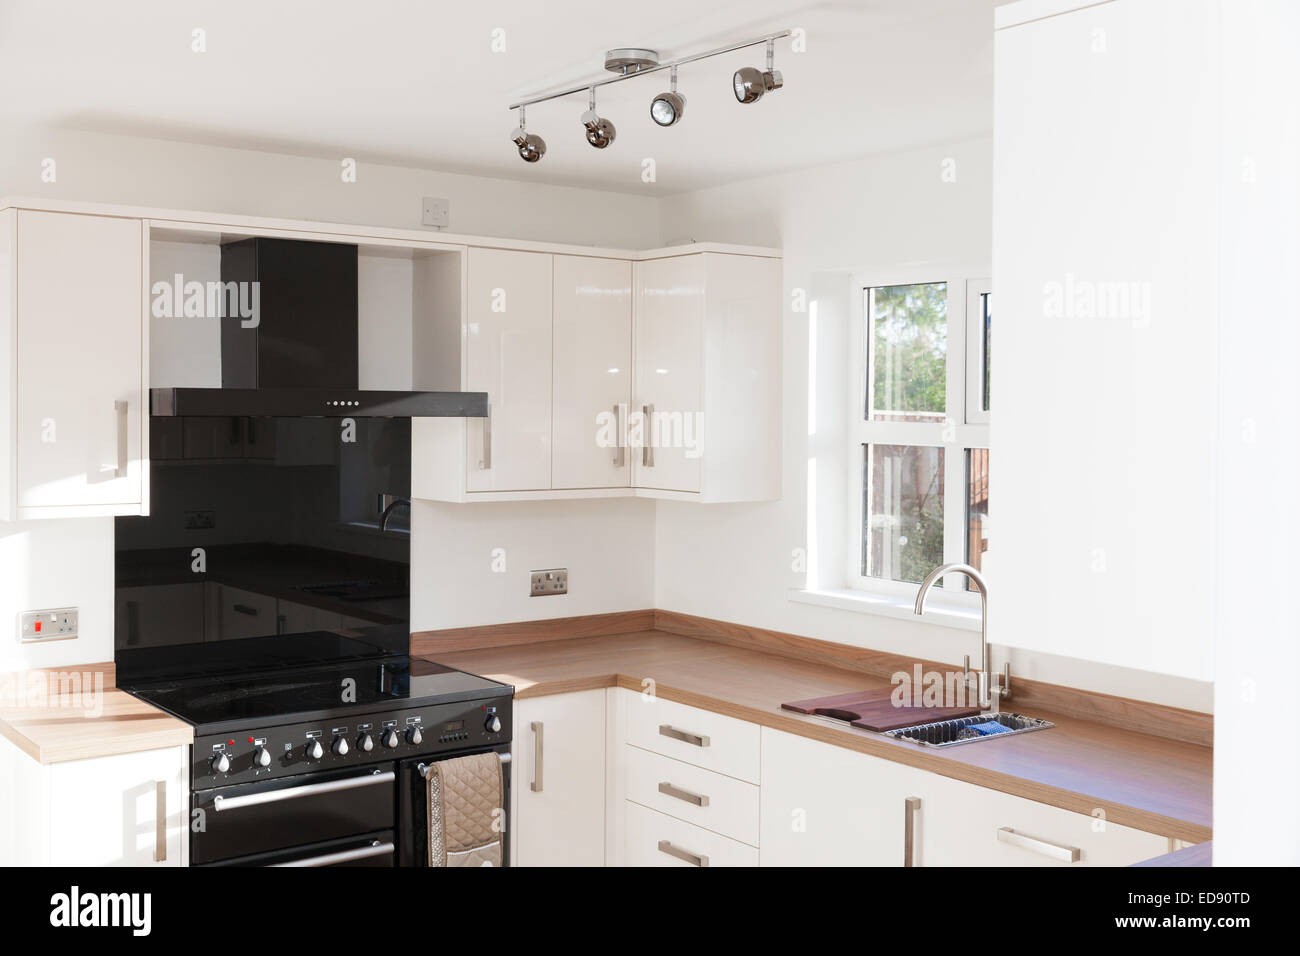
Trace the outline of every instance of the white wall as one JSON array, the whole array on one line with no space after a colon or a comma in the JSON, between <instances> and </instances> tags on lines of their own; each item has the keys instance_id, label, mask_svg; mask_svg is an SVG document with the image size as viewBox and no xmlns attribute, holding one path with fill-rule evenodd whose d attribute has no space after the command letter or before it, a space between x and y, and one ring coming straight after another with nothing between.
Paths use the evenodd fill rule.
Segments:
<instances>
[{"instance_id":1,"label":"white wall","mask_svg":"<svg viewBox=\"0 0 1300 956\"><path fill-rule=\"evenodd\" d=\"M808 547L817 587L842 587L847 566L847 449L843 431L848 410L850 297L861 294L853 278L927 266L937 275L990 275L992 200L992 142L987 137L927 149L887 155L666 198L661 214L664 241L692 238L777 245L783 248L786 301L784 356L784 496L779 502L702 508L679 502L659 502L656 525L656 606L894 652L959 663L963 654L978 655L978 636L973 631L789 601L788 590L805 586L805 575L792 569L792 550ZM1015 675L1205 710L1212 707L1210 684L1115 663L1079 660L1089 655L1065 649L1027 651L1003 647L997 631L991 633L997 663L1009 657ZM791 310L789 295L796 288L809 290L815 307L802 315ZM956 182L943 179L942 163L955 160ZM995 490L992 519L997 522Z\"/></svg>"},{"instance_id":2,"label":"white wall","mask_svg":"<svg viewBox=\"0 0 1300 956\"><path fill-rule=\"evenodd\" d=\"M75 131L7 128L0 158L0 196L31 196L418 229L423 195L450 199L450 232L467 234L635 248L653 247L659 240L657 201L650 197L373 164L360 157L356 183L342 183L339 160L270 153ZM42 160L55 159L57 179L53 184L41 182Z\"/></svg>"},{"instance_id":3,"label":"white wall","mask_svg":"<svg viewBox=\"0 0 1300 956\"><path fill-rule=\"evenodd\" d=\"M0 673L32 667L52 667L113 660L113 579L114 557L113 518L0 522ZM80 638L32 645L20 645L16 640L19 614L23 611L77 605L80 609Z\"/></svg>"},{"instance_id":4,"label":"white wall","mask_svg":"<svg viewBox=\"0 0 1300 956\"><path fill-rule=\"evenodd\" d=\"M411 584L412 631L519 621L651 608L654 600L654 502L646 499L597 499L538 503L528 502L449 504L416 500L412 511ZM569 570L569 594L530 598L530 571L561 567Z\"/></svg>"}]
</instances>

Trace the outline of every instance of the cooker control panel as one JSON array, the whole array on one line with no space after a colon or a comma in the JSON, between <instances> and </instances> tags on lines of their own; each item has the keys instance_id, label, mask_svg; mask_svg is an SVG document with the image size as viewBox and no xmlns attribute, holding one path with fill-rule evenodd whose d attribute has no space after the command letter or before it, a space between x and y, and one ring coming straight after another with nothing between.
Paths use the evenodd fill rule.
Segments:
<instances>
[{"instance_id":1,"label":"cooker control panel","mask_svg":"<svg viewBox=\"0 0 1300 956\"><path fill-rule=\"evenodd\" d=\"M314 771L329 770L411 757L496 746L511 740L511 697L495 698L341 716L196 737L192 750L191 786L195 791Z\"/></svg>"}]
</instances>

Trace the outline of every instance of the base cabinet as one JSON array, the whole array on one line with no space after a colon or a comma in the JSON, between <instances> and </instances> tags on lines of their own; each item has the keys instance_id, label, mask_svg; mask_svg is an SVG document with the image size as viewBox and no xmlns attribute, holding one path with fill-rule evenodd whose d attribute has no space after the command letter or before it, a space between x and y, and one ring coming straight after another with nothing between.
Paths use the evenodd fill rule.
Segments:
<instances>
[{"instance_id":1,"label":"base cabinet","mask_svg":"<svg viewBox=\"0 0 1300 956\"><path fill-rule=\"evenodd\" d=\"M605 689L600 689L515 701L511 792L512 860L513 866L602 866L605 858Z\"/></svg>"},{"instance_id":2,"label":"base cabinet","mask_svg":"<svg viewBox=\"0 0 1300 956\"><path fill-rule=\"evenodd\" d=\"M188 748L180 746L42 765L7 740L0 739L0 776L6 783L0 790L0 864L40 866L181 866L187 863Z\"/></svg>"},{"instance_id":3,"label":"base cabinet","mask_svg":"<svg viewBox=\"0 0 1300 956\"><path fill-rule=\"evenodd\" d=\"M1168 852L1168 838L1112 823L1102 817L1077 813L787 733L762 728L761 863L766 866L1126 866Z\"/></svg>"}]
</instances>

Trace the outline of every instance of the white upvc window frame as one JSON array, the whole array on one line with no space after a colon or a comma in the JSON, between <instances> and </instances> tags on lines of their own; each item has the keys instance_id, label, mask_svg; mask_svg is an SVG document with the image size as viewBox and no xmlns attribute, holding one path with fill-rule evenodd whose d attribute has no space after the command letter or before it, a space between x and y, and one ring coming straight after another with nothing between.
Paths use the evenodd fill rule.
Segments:
<instances>
[{"instance_id":1,"label":"white upvc window frame","mask_svg":"<svg viewBox=\"0 0 1300 956\"><path fill-rule=\"evenodd\" d=\"M861 293L854 296L850 343L852 358L850 408L848 419L848 514L852 531L848 536L846 581L852 589L895 601L915 600L918 584L862 575L864 488L863 446L867 444L919 445L944 448L944 563L966 562L967 510L967 450L973 448L989 448L990 425L979 398L978 384L972 396L966 387L974 368L982 367L982 355L971 357L968 342L974 342L977 353L982 347L982 336L971 331L972 322L979 329L983 315L971 316L971 302L978 308L981 293L991 291L988 278L977 278L984 270L920 266L855 276L855 287ZM946 416L943 422L879 422L865 419L870 372L866 298L871 287L947 282L947 332L948 354L945 389ZM946 575L942 592L933 592L932 601L958 609L977 607L977 595L966 590L963 575Z\"/></svg>"}]
</instances>

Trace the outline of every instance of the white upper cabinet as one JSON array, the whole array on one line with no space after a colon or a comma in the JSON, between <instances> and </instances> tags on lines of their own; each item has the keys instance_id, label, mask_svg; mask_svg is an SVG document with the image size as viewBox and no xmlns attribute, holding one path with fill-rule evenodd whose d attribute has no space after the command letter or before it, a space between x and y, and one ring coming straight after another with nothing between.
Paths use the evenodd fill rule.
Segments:
<instances>
[{"instance_id":1,"label":"white upper cabinet","mask_svg":"<svg viewBox=\"0 0 1300 956\"><path fill-rule=\"evenodd\" d=\"M0 398L0 462L7 460L0 483L0 516L8 519L139 514L147 511L147 463L142 452L146 442L145 319L143 288L143 227L142 220L23 209L0 213L0 270L4 291L0 304L0 381L7 383Z\"/></svg>"},{"instance_id":2,"label":"white upper cabinet","mask_svg":"<svg viewBox=\"0 0 1300 956\"><path fill-rule=\"evenodd\" d=\"M698 493L701 489L701 463L704 417L703 386L704 370L705 256L689 255L636 263L636 347L635 408L641 414L645 431L633 467L635 484L642 488Z\"/></svg>"},{"instance_id":3,"label":"white upper cabinet","mask_svg":"<svg viewBox=\"0 0 1300 956\"><path fill-rule=\"evenodd\" d=\"M781 491L781 292L780 259L760 256L717 253L692 254L637 262L635 271L634 406L645 418L648 445L634 457L633 478L636 488L679 494L670 496L716 502L778 499Z\"/></svg>"},{"instance_id":4,"label":"white upper cabinet","mask_svg":"<svg viewBox=\"0 0 1300 956\"><path fill-rule=\"evenodd\" d=\"M632 320L631 305L632 263L616 259L558 255L554 257L554 292L552 488L563 489L629 487L631 451L621 444L631 393Z\"/></svg>"},{"instance_id":5,"label":"white upper cabinet","mask_svg":"<svg viewBox=\"0 0 1300 956\"><path fill-rule=\"evenodd\" d=\"M552 255L544 253L472 248L468 252L468 318L466 390L488 392L489 418L472 420L467 430L467 491L506 491L543 490L551 488L552 312Z\"/></svg>"},{"instance_id":6,"label":"white upper cabinet","mask_svg":"<svg viewBox=\"0 0 1300 956\"><path fill-rule=\"evenodd\" d=\"M489 392L491 420L420 420L413 424L413 494L418 498L455 502L625 495L713 502L773 500L781 493L781 260L770 253L695 251L643 258L467 248L464 390ZM444 308L435 322L417 317L415 333L416 386L428 378L421 370L453 348ZM449 269L440 284L450 290L455 277Z\"/></svg>"}]
</instances>

